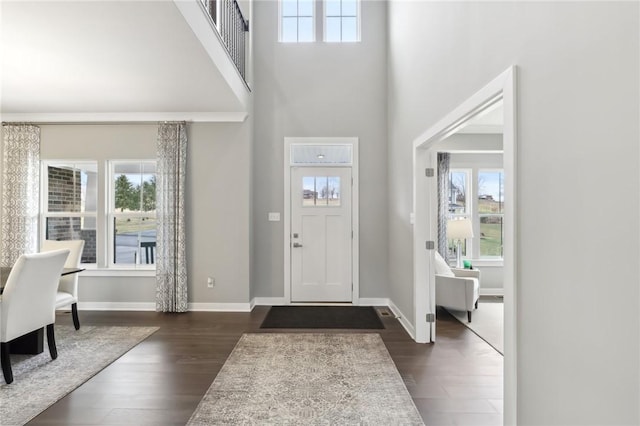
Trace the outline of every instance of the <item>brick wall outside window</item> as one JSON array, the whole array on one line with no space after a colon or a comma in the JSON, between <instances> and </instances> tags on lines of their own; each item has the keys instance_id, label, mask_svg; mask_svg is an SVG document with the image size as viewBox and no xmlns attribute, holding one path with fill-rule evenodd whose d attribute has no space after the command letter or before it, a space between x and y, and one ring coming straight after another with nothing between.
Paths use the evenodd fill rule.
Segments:
<instances>
[{"instance_id":1,"label":"brick wall outside window","mask_svg":"<svg viewBox=\"0 0 640 426\"><path fill-rule=\"evenodd\" d=\"M81 189L80 172L63 168L50 167L48 169L48 212L80 212L81 200ZM60 240L81 239L85 240L85 244L82 257L82 263L96 263L96 229L81 229L82 219L77 217L47 217L46 239L53 240Z\"/></svg>"}]
</instances>

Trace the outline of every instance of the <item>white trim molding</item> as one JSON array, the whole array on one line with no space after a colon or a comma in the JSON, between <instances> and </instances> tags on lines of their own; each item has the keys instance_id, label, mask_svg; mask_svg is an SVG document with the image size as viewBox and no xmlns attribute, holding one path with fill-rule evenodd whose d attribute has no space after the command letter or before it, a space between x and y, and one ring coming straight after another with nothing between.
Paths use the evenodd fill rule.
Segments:
<instances>
[{"instance_id":1,"label":"white trim molding","mask_svg":"<svg viewBox=\"0 0 640 426\"><path fill-rule=\"evenodd\" d=\"M504 289L502 288L480 288L479 291L480 296L504 296Z\"/></svg>"},{"instance_id":2,"label":"white trim molding","mask_svg":"<svg viewBox=\"0 0 640 426\"><path fill-rule=\"evenodd\" d=\"M284 304L291 304L291 245L290 241L291 219L291 146L295 144L334 145L352 145L352 155L351 174L353 182L352 189L352 229L353 233L352 244L352 282L353 286L351 302L355 304L359 299L359 191L359 137L284 137L284 202L283 223L284 233L283 237L284 253ZM329 167L332 164L322 164L318 166Z\"/></svg>"},{"instance_id":3,"label":"white trim molding","mask_svg":"<svg viewBox=\"0 0 640 426\"><path fill-rule=\"evenodd\" d=\"M250 312L251 308L250 303L188 303L188 311L217 312Z\"/></svg>"},{"instance_id":4,"label":"white trim molding","mask_svg":"<svg viewBox=\"0 0 640 426\"><path fill-rule=\"evenodd\" d=\"M400 323L405 329L412 339L416 340L416 332L415 328L410 320L402 312L393 301L389 300L388 305L392 312Z\"/></svg>"},{"instance_id":5,"label":"white trim molding","mask_svg":"<svg viewBox=\"0 0 640 426\"><path fill-rule=\"evenodd\" d=\"M155 311L156 306L154 302L78 302L78 310L107 311Z\"/></svg>"},{"instance_id":6,"label":"white trim molding","mask_svg":"<svg viewBox=\"0 0 640 426\"><path fill-rule=\"evenodd\" d=\"M356 305L361 306L389 306L389 299L387 298L359 298L358 303L356 303Z\"/></svg>"},{"instance_id":7,"label":"white trim molding","mask_svg":"<svg viewBox=\"0 0 640 426\"><path fill-rule=\"evenodd\" d=\"M433 270L434 250L425 251L425 241L436 241L437 229L435 206L437 202L437 191L435 179L425 179L425 168L435 169L437 152L436 143L455 133L474 117L501 101L503 105L503 166L505 177L504 191L506 199L504 213L504 266L503 270L504 304L504 425L513 425L517 424L517 341L516 337L517 323L517 274L518 256L516 240L518 221L518 203L516 186L518 181L517 156L516 66L511 66L454 109L414 140L413 147L414 178L413 193L415 219L414 230L414 323L418 342L436 341L435 323L427 323L424 316L428 313L435 313L435 280Z\"/></svg>"},{"instance_id":8,"label":"white trim molding","mask_svg":"<svg viewBox=\"0 0 640 426\"><path fill-rule=\"evenodd\" d=\"M78 302L78 309L85 311L91 310L96 311L156 311L156 306L155 302ZM188 303L188 311L217 312L251 312L250 303Z\"/></svg>"},{"instance_id":9,"label":"white trim molding","mask_svg":"<svg viewBox=\"0 0 640 426\"><path fill-rule=\"evenodd\" d=\"M9 113L3 114L2 121L13 122L32 122L41 124L54 123L72 124L77 123L87 124L100 123L156 123L160 121L212 122L244 122L248 115L248 112L133 112L99 113L67 112L69 113Z\"/></svg>"},{"instance_id":10,"label":"white trim molding","mask_svg":"<svg viewBox=\"0 0 640 426\"><path fill-rule=\"evenodd\" d=\"M255 306L273 306L284 305L288 304L284 297L254 297L251 302L252 308Z\"/></svg>"}]
</instances>

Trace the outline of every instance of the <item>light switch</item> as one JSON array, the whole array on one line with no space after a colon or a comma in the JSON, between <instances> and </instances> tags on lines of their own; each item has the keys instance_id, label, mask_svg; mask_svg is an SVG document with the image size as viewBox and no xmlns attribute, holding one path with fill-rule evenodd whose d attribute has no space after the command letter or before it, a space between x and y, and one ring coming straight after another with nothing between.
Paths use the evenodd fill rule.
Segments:
<instances>
[{"instance_id":1,"label":"light switch","mask_svg":"<svg viewBox=\"0 0 640 426\"><path fill-rule=\"evenodd\" d=\"M278 212L269 212L268 215L268 219L269 221L273 221L275 222L280 221L280 213Z\"/></svg>"}]
</instances>

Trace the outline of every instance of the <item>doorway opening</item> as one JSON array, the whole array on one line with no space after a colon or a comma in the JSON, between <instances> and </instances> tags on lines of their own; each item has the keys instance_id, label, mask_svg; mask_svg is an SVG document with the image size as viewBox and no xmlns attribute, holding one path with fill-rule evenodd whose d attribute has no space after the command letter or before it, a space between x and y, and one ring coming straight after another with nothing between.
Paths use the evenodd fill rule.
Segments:
<instances>
[{"instance_id":1,"label":"doorway opening","mask_svg":"<svg viewBox=\"0 0 640 426\"><path fill-rule=\"evenodd\" d=\"M285 138L284 233L284 287L285 303L315 303L319 304L340 303L358 304L359 299L358 242L358 139L353 137L337 138Z\"/></svg>"},{"instance_id":2,"label":"doorway opening","mask_svg":"<svg viewBox=\"0 0 640 426\"><path fill-rule=\"evenodd\" d=\"M434 177L437 166L437 149L435 145L464 127L470 120L488 110L501 100L503 107L503 157L505 202L504 209L503 271L504 305L504 424L516 424L516 392L517 388L516 365L516 282L517 248L515 239L517 226L516 155L516 67L510 67L414 140L414 273L414 285L415 341L424 343L436 341L434 250L437 239L437 181Z\"/></svg>"}]
</instances>

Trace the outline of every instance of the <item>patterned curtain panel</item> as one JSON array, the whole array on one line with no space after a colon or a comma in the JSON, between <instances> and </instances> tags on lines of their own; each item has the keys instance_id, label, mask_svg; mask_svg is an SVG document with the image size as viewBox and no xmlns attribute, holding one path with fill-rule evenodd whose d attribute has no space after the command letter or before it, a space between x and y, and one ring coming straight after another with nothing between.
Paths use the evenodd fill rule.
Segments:
<instances>
[{"instance_id":1,"label":"patterned curtain panel","mask_svg":"<svg viewBox=\"0 0 640 426\"><path fill-rule=\"evenodd\" d=\"M3 129L2 203L2 214L0 242L1 257L0 266L12 266L21 254L37 252L39 203L40 139L40 128L32 125L22 125L4 124Z\"/></svg>"},{"instance_id":2,"label":"patterned curtain panel","mask_svg":"<svg viewBox=\"0 0 640 426\"><path fill-rule=\"evenodd\" d=\"M161 123L158 130L156 192L157 236L156 279L157 279L156 310L163 312L186 312L188 308L185 227L185 211L185 188L187 141L185 123Z\"/></svg>"},{"instance_id":3,"label":"patterned curtain panel","mask_svg":"<svg viewBox=\"0 0 640 426\"><path fill-rule=\"evenodd\" d=\"M449 189L449 173L450 153L438 153L437 161L438 175L437 174L438 184L438 251L445 260L448 256L447 237L447 221L449 214L449 203L448 199Z\"/></svg>"}]
</instances>

